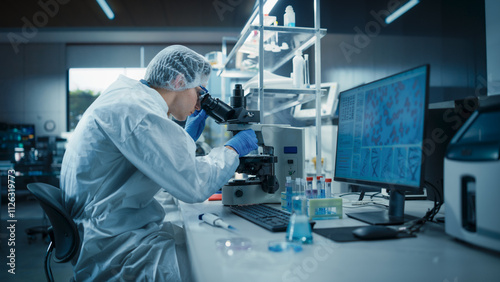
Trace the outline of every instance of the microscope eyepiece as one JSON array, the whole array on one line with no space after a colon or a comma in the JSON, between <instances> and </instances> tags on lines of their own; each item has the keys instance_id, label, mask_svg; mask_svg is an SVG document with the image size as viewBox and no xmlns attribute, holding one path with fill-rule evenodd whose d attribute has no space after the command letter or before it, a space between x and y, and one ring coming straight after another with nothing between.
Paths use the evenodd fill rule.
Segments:
<instances>
[{"instance_id":1,"label":"microscope eyepiece","mask_svg":"<svg viewBox=\"0 0 500 282\"><path fill-rule=\"evenodd\" d=\"M237 108L241 108L239 107L246 108L246 101L244 95L244 91L241 84L236 84L235 87L234 91L233 89L233 94L230 99L230 103L232 107Z\"/></svg>"},{"instance_id":2,"label":"microscope eyepiece","mask_svg":"<svg viewBox=\"0 0 500 282\"><path fill-rule=\"evenodd\" d=\"M225 122L231 118L234 115L235 111L233 108L217 98L215 99L211 97L209 93L207 93L200 97L200 101L201 107L208 115L214 119L219 122Z\"/></svg>"},{"instance_id":3,"label":"microscope eyepiece","mask_svg":"<svg viewBox=\"0 0 500 282\"><path fill-rule=\"evenodd\" d=\"M231 106L216 98L214 99L204 87L200 85L200 88L204 91L199 93L199 102L202 109L211 117L219 123L240 123L259 122L260 119L258 111L250 111L246 110L246 101L241 84L236 84L233 92L233 96L230 97L231 101Z\"/></svg>"}]
</instances>

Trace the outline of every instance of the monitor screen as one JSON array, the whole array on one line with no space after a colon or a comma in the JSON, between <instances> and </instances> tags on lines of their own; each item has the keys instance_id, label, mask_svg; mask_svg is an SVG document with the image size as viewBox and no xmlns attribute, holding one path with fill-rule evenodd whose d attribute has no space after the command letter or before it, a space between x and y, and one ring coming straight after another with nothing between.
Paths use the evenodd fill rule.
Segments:
<instances>
[{"instance_id":1,"label":"monitor screen","mask_svg":"<svg viewBox=\"0 0 500 282\"><path fill-rule=\"evenodd\" d=\"M338 101L337 97L338 93L338 83L335 82L331 83L321 83L321 89L325 90L325 95L321 95L321 117L333 117ZM300 104L294 107L293 112L293 117L297 119L312 119L316 118L316 101L313 97L310 101ZM314 88L314 86L311 87Z\"/></svg>"},{"instance_id":2,"label":"monitor screen","mask_svg":"<svg viewBox=\"0 0 500 282\"><path fill-rule=\"evenodd\" d=\"M23 148L24 151L28 151L32 148L36 148L35 130L35 126L32 124L12 124L0 123L0 160L14 160L15 153L16 148Z\"/></svg>"},{"instance_id":3,"label":"monitor screen","mask_svg":"<svg viewBox=\"0 0 500 282\"><path fill-rule=\"evenodd\" d=\"M339 111L338 134L335 175L335 180L390 189L403 190L420 190L423 186L423 156L422 149L424 139L425 119L427 106L429 67L425 65L341 92L339 98Z\"/></svg>"},{"instance_id":4,"label":"monitor screen","mask_svg":"<svg viewBox=\"0 0 500 282\"><path fill-rule=\"evenodd\" d=\"M315 110L316 106L316 100L314 99L312 100L301 105L300 105L301 110L307 110L311 109ZM325 95L324 94L321 98L321 105L325 105L327 101L327 96Z\"/></svg>"}]
</instances>

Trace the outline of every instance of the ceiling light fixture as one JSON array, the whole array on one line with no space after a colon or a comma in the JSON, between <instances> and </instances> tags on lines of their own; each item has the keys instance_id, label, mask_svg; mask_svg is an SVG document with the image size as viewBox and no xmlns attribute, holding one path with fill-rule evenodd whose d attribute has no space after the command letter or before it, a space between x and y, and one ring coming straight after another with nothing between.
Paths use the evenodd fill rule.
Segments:
<instances>
[{"instance_id":1,"label":"ceiling light fixture","mask_svg":"<svg viewBox=\"0 0 500 282\"><path fill-rule=\"evenodd\" d=\"M113 20L115 16L113 12L110 7L106 1L107 0L96 0L99 5L106 15L110 20Z\"/></svg>"},{"instance_id":2,"label":"ceiling light fixture","mask_svg":"<svg viewBox=\"0 0 500 282\"><path fill-rule=\"evenodd\" d=\"M389 24L405 13L416 5L421 1L419 0L411 0L399 8L385 19L386 24Z\"/></svg>"}]
</instances>

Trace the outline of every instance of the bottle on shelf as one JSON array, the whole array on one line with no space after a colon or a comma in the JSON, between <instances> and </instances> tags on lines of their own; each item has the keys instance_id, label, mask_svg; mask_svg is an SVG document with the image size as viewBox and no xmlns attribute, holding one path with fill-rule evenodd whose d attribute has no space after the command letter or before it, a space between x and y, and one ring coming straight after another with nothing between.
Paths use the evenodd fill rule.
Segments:
<instances>
[{"instance_id":1,"label":"bottle on shelf","mask_svg":"<svg viewBox=\"0 0 500 282\"><path fill-rule=\"evenodd\" d=\"M292 6L290 5L288 5L285 10L284 19L284 26L289 27L295 27L295 14Z\"/></svg>"},{"instance_id":2,"label":"bottle on shelf","mask_svg":"<svg viewBox=\"0 0 500 282\"><path fill-rule=\"evenodd\" d=\"M293 67L293 87L298 88L303 88L304 86L304 60L302 56L302 51L300 50L295 50L295 55L292 61Z\"/></svg>"},{"instance_id":3,"label":"bottle on shelf","mask_svg":"<svg viewBox=\"0 0 500 282\"><path fill-rule=\"evenodd\" d=\"M308 54L304 54L304 85L307 89L308 88L310 87L309 72L309 56Z\"/></svg>"},{"instance_id":4,"label":"bottle on shelf","mask_svg":"<svg viewBox=\"0 0 500 282\"><path fill-rule=\"evenodd\" d=\"M269 16L269 14L265 14L263 18L264 18L264 24L265 26L269 26L273 25L276 21L276 16Z\"/></svg>"}]
</instances>

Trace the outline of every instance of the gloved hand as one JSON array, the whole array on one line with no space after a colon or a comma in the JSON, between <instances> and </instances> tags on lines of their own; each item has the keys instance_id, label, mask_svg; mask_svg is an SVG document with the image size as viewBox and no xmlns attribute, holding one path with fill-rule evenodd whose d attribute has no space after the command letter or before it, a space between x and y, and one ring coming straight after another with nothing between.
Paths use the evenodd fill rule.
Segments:
<instances>
[{"instance_id":1,"label":"gloved hand","mask_svg":"<svg viewBox=\"0 0 500 282\"><path fill-rule=\"evenodd\" d=\"M250 152L257 149L258 148L257 141L258 141L255 132L251 129L246 129L248 130L241 131L234 136L228 141L226 142L225 146L229 146L233 148L240 156L241 157L246 155Z\"/></svg>"},{"instance_id":2,"label":"gloved hand","mask_svg":"<svg viewBox=\"0 0 500 282\"><path fill-rule=\"evenodd\" d=\"M197 109L193 114L188 117L186 122L185 129L186 131L193 139L196 142L201 135L204 129L206 120L208 116L204 110L198 111Z\"/></svg>"}]
</instances>

